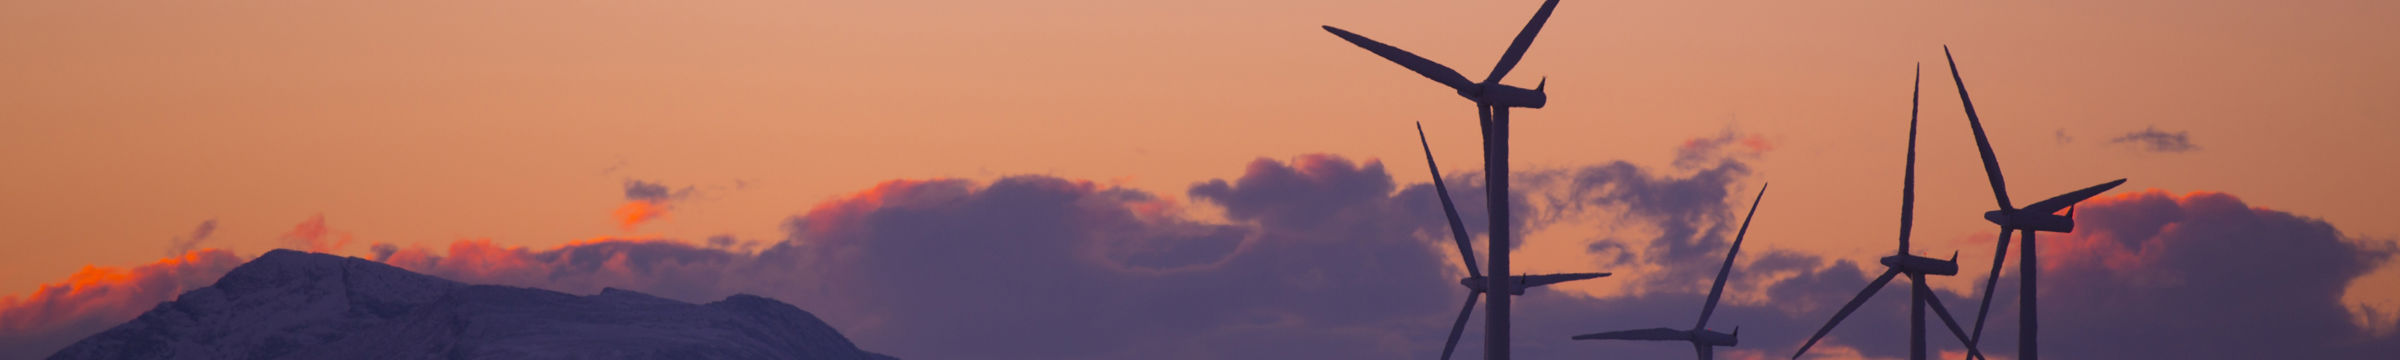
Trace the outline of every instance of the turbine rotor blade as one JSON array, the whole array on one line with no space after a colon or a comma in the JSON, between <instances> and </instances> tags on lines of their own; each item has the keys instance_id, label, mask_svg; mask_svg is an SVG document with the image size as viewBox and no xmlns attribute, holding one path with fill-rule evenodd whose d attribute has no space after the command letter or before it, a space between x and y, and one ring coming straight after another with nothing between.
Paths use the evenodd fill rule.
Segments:
<instances>
[{"instance_id":1,"label":"turbine rotor blade","mask_svg":"<svg viewBox=\"0 0 2400 360\"><path fill-rule=\"evenodd\" d=\"M1914 179L1914 167L1916 156L1916 140L1918 128L1918 105L1921 91L1921 68L1917 76L1916 84L1912 84L1912 100L1906 169L1904 175L1904 184L1900 220L1900 229L1898 251L1900 255L1909 255L1910 241L1910 236L1913 224Z\"/></svg>"},{"instance_id":2,"label":"turbine rotor blade","mask_svg":"<svg viewBox=\"0 0 2400 360\"><path fill-rule=\"evenodd\" d=\"M1482 84L1495 84L1517 65L1536 37L1557 4L1559 0L1547 0L1513 41L1494 68Z\"/></svg>"},{"instance_id":3,"label":"turbine rotor blade","mask_svg":"<svg viewBox=\"0 0 2400 360\"><path fill-rule=\"evenodd\" d=\"M1471 277L1482 277L1477 262L1474 257L1471 244L1470 236L1463 227L1463 223L1447 191L1441 175L1431 153L1420 122L1417 126L1421 144L1425 151L1429 169L1432 173L1432 179L1453 235L1464 265Z\"/></svg>"},{"instance_id":4,"label":"turbine rotor blade","mask_svg":"<svg viewBox=\"0 0 2400 360\"><path fill-rule=\"evenodd\" d=\"M1563 282L1581 280L1608 276L1612 273L1563 273L1559 274L1527 275L1511 277L1516 280L1520 289L1526 289Z\"/></svg>"},{"instance_id":5,"label":"turbine rotor blade","mask_svg":"<svg viewBox=\"0 0 2400 360\"><path fill-rule=\"evenodd\" d=\"M1571 338L1575 340L1687 340L1691 339L1690 333L1683 330L1664 328L1653 328L1649 329L1626 330L1580 335Z\"/></svg>"},{"instance_id":6,"label":"turbine rotor blade","mask_svg":"<svg viewBox=\"0 0 2400 360\"><path fill-rule=\"evenodd\" d=\"M1872 282L1839 311L1835 315L1828 323L1819 330L1793 355L1795 359L1803 355L1810 348L1818 342L1845 318L1862 305L1884 286L1900 273L1899 268L1892 268Z\"/></svg>"},{"instance_id":7,"label":"turbine rotor blade","mask_svg":"<svg viewBox=\"0 0 2400 360\"><path fill-rule=\"evenodd\" d=\"M1960 326L1942 303L1940 298L1926 285L1922 282L1924 275L1913 276L1912 280L1920 280L1911 285L1926 300L1925 302L1935 313L1966 348L1970 357L1981 357L1976 340L1971 338Z\"/></svg>"},{"instance_id":8,"label":"turbine rotor blade","mask_svg":"<svg viewBox=\"0 0 2400 360\"><path fill-rule=\"evenodd\" d=\"M2001 274L2007 253L2011 234L2015 229L2003 227L2000 233L1991 272L1978 309L1977 316L1970 339L1970 343L1979 342L1981 333L1989 313L1996 288L1997 278Z\"/></svg>"},{"instance_id":9,"label":"turbine rotor blade","mask_svg":"<svg viewBox=\"0 0 2400 360\"><path fill-rule=\"evenodd\" d=\"M1696 351L1699 360L1713 360L1713 347L1696 341L1692 343Z\"/></svg>"},{"instance_id":10,"label":"turbine rotor blade","mask_svg":"<svg viewBox=\"0 0 2400 360\"><path fill-rule=\"evenodd\" d=\"M1736 238L1730 246L1727 252L1726 259L1716 277L1704 306L1703 311L1694 327L1696 329L1704 328L1718 303L1739 249L1746 235L1746 231L1768 186L1767 184L1762 184L1759 194L1754 198L1754 202L1737 234Z\"/></svg>"},{"instance_id":11,"label":"turbine rotor blade","mask_svg":"<svg viewBox=\"0 0 2400 360\"><path fill-rule=\"evenodd\" d=\"M1442 353L1441 359L1446 360L1450 358L1463 333L1464 328L1469 317L1480 296L1484 292L1471 291L1454 324Z\"/></svg>"},{"instance_id":12,"label":"turbine rotor blade","mask_svg":"<svg viewBox=\"0 0 2400 360\"><path fill-rule=\"evenodd\" d=\"M1454 70L1414 54L1332 26L1323 26L1324 29L1345 40L1413 71L1423 76L1462 92L1469 90L1476 85Z\"/></svg>"},{"instance_id":13,"label":"turbine rotor blade","mask_svg":"<svg viewBox=\"0 0 2400 360\"><path fill-rule=\"evenodd\" d=\"M2126 179L2118 179L2113 181L2096 185L2040 201L2029 205L2021 210L2043 214L2052 214L2111 189L2124 183Z\"/></svg>"},{"instance_id":14,"label":"turbine rotor blade","mask_svg":"<svg viewBox=\"0 0 2400 360\"><path fill-rule=\"evenodd\" d=\"M2000 208L2005 211L2014 209L2006 193L2004 179L1994 152L1980 123L1970 97L1948 48L1944 46L1945 56L1957 87L1963 105L1975 137L1986 173Z\"/></svg>"}]
</instances>

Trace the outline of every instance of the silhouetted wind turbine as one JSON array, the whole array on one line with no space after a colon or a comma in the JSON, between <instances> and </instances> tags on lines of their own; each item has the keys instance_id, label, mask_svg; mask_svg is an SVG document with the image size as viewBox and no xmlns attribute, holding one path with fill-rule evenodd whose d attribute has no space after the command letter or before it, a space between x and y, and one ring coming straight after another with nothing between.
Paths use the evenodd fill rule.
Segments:
<instances>
[{"instance_id":1,"label":"silhouetted wind turbine","mask_svg":"<svg viewBox=\"0 0 2400 360\"><path fill-rule=\"evenodd\" d=\"M1924 311L1929 306L1968 349L1971 354L1979 355L1968 335L1956 322L1926 283L1926 275L1948 276L1957 274L1956 253L1950 261L1911 255L1909 249L1913 218L1913 189L1918 90L1912 85L1912 103L1910 137L1903 191L1898 251L1896 255L1884 257L1879 261L1889 269L1872 282L1838 312L1792 356L1797 359L1848 316L1898 275L1906 274L1912 282L1911 337L1910 359L1926 360L1926 344L1924 324Z\"/></svg>"},{"instance_id":2,"label":"silhouetted wind turbine","mask_svg":"<svg viewBox=\"0 0 2400 360\"><path fill-rule=\"evenodd\" d=\"M1699 318L1693 328L1686 330L1663 328L1618 331L1574 336L1574 340L1674 340L1691 342L1700 360L1713 360L1713 346L1735 346L1738 342L1739 326L1730 334L1707 330L1706 326L1720 298L1729 274L1748 227L1767 186L1762 184L1760 191L1727 253L1725 261L1716 277Z\"/></svg>"},{"instance_id":3,"label":"silhouetted wind turbine","mask_svg":"<svg viewBox=\"0 0 2400 360\"><path fill-rule=\"evenodd\" d=\"M1513 107L1540 108L1546 103L1546 78L1530 90L1498 83L1520 60L1557 4L1558 0L1547 0L1518 35L1483 82L1472 82L1452 69L1403 50L1330 26L1322 28L1341 38L1455 90L1458 94L1477 104L1484 132L1487 200L1487 210L1490 214L1489 265L1491 274L1506 274L1508 267L1509 220L1508 191L1508 109ZM1486 360L1505 360L1509 358L1509 300L1503 297L1487 302ZM1487 288L1509 287L1502 277L1487 278Z\"/></svg>"},{"instance_id":4,"label":"silhouetted wind turbine","mask_svg":"<svg viewBox=\"0 0 2400 360\"><path fill-rule=\"evenodd\" d=\"M2036 254L2035 231L2069 233L2074 228L2073 205L2122 184L2126 179L2119 179L2056 196L2021 208L2012 207L1996 156L1983 130L1967 90L1946 45L1945 54L1979 149L1983 165L2000 209L1986 212L1983 218L2001 227L1991 273L1981 301L1970 342L1979 341L2008 248L2012 231L2024 230L2020 270L2021 275L2019 360L2038 360L2036 341L2037 318L2036 307ZM2067 211L2066 216L2056 214L2063 209Z\"/></svg>"},{"instance_id":5,"label":"silhouetted wind turbine","mask_svg":"<svg viewBox=\"0 0 2400 360\"><path fill-rule=\"evenodd\" d=\"M1449 359L1461 336L1467 320L1480 296L1489 290L1488 281L1477 268L1470 244L1470 238L1447 192L1446 188L1419 123L1418 130L1435 186L1457 246L1469 276L1460 280L1460 284L1468 289L1468 296L1449 335L1442 353L1442 359ZM1525 289L1563 282L1609 276L1611 273L1568 273L1509 277L1509 295L1522 295Z\"/></svg>"}]
</instances>

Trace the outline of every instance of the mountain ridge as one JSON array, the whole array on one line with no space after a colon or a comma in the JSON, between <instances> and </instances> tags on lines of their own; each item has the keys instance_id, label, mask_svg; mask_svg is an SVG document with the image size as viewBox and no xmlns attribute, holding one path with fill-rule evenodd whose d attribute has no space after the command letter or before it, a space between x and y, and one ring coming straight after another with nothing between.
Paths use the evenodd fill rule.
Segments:
<instances>
[{"instance_id":1,"label":"mountain ridge","mask_svg":"<svg viewBox=\"0 0 2400 360\"><path fill-rule=\"evenodd\" d=\"M892 359L860 348L809 312L769 298L740 293L709 304L693 304L610 287L588 297L532 288L464 284L363 259L278 249L233 269L212 285L187 292L127 322L81 340L51 355L49 359L572 359L647 358L764 359Z\"/></svg>"}]
</instances>

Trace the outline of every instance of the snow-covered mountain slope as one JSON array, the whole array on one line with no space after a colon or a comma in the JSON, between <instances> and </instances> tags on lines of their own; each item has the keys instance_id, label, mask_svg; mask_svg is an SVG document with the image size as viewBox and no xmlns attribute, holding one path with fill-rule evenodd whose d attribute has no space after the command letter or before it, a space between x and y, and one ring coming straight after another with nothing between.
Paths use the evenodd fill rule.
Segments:
<instances>
[{"instance_id":1,"label":"snow-covered mountain slope","mask_svg":"<svg viewBox=\"0 0 2400 360\"><path fill-rule=\"evenodd\" d=\"M539 289L462 284L362 259L276 249L233 270L211 286L190 291L114 328L82 340L53 355L49 359L891 359L861 350L820 319L796 307L763 297L739 294L703 306L611 288L593 296L578 296Z\"/></svg>"}]
</instances>

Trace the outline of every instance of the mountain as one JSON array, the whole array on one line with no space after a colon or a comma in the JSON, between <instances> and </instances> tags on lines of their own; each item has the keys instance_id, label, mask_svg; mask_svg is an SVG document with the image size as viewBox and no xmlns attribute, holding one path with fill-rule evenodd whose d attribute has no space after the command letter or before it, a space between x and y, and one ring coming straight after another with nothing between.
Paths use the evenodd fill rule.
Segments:
<instances>
[{"instance_id":1,"label":"mountain","mask_svg":"<svg viewBox=\"0 0 2400 360\"><path fill-rule=\"evenodd\" d=\"M806 311L768 298L742 294L699 305L613 288L588 297L537 289L459 283L357 258L276 249L234 269L212 285L185 293L128 322L82 340L52 355L50 359L847 359L874 360L892 358L861 350L830 326Z\"/></svg>"}]
</instances>

